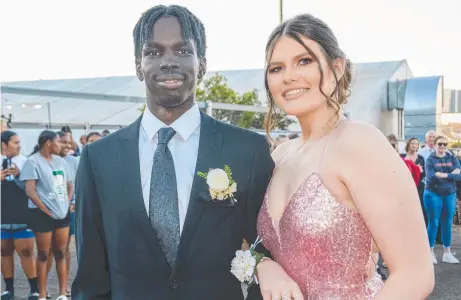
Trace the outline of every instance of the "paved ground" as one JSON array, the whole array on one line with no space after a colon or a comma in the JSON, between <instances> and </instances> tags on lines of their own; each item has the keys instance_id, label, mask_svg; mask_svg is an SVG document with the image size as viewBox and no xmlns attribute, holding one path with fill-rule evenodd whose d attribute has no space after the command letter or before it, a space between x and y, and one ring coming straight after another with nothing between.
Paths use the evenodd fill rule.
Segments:
<instances>
[{"instance_id":1,"label":"paved ground","mask_svg":"<svg viewBox=\"0 0 461 300\"><path fill-rule=\"evenodd\" d=\"M436 251L439 264L435 266L436 286L432 295L427 299L453 300L457 300L461 299L461 264L450 264L442 263L441 260L442 250L439 245L439 247ZM456 257L461 261L461 226L456 226L453 230L452 248L452 252L456 252Z\"/></svg>"},{"instance_id":2,"label":"paved ground","mask_svg":"<svg viewBox=\"0 0 461 300\"><path fill-rule=\"evenodd\" d=\"M436 287L432 295L427 299L434 300L451 300L460 299L461 291L461 264L455 265L447 264L441 262L441 249L437 248L437 253L439 257L439 264L435 266L436 278ZM19 263L20 260L16 259L16 299L26 299L29 287ZM456 226L453 230L453 251L457 253L456 256L461 259L461 226ZM49 282L49 290L55 300L56 297L57 289L57 278L56 273L54 270L50 273ZM75 249L72 244L71 251L73 255L71 274L71 279L75 274L76 264L75 257ZM2 281L2 292L4 286L3 279Z\"/></svg>"}]
</instances>

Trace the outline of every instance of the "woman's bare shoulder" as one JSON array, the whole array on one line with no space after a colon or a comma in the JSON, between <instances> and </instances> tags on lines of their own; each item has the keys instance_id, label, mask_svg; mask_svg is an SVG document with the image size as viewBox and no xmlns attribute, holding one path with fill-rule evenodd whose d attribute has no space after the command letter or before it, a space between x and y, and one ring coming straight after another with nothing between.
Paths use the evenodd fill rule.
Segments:
<instances>
[{"instance_id":1,"label":"woman's bare shoulder","mask_svg":"<svg viewBox=\"0 0 461 300\"><path fill-rule=\"evenodd\" d=\"M365 165L373 162L378 157L381 159L388 159L393 162L395 162L395 157L398 157L397 153L392 147L384 134L373 125L366 123L354 121L350 121L344 127L342 131L335 140L334 148L339 150L335 152L340 163L343 167L359 160ZM372 168L373 164L372 164L367 167ZM400 163L400 157L397 163Z\"/></svg>"},{"instance_id":2,"label":"woman's bare shoulder","mask_svg":"<svg viewBox=\"0 0 461 300\"><path fill-rule=\"evenodd\" d=\"M353 148L361 148L364 144L368 144L376 142L380 144L389 144L385 136L381 131L371 124L358 121L348 121L343 127L339 133L336 141L346 148L352 147Z\"/></svg>"}]
</instances>

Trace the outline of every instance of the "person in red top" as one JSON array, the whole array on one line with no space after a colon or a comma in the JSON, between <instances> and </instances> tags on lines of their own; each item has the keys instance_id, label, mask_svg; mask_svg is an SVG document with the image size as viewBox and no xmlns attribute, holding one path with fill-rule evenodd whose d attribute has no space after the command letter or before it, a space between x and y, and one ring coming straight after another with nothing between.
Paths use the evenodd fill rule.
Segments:
<instances>
[{"instance_id":1,"label":"person in red top","mask_svg":"<svg viewBox=\"0 0 461 300\"><path fill-rule=\"evenodd\" d=\"M412 160L408 159L406 159L402 157L403 160L407 166L410 172L411 173L416 186L418 186L420 180L421 172L419 166L415 164ZM392 134L388 136L388 139L394 149L398 152L399 152L398 144L398 140L396 139L395 135Z\"/></svg>"},{"instance_id":2,"label":"person in red top","mask_svg":"<svg viewBox=\"0 0 461 300\"><path fill-rule=\"evenodd\" d=\"M412 161L408 159L402 158L406 164L410 171L415 182L416 186L418 186L421 174L421 172L419 166L417 165Z\"/></svg>"}]
</instances>

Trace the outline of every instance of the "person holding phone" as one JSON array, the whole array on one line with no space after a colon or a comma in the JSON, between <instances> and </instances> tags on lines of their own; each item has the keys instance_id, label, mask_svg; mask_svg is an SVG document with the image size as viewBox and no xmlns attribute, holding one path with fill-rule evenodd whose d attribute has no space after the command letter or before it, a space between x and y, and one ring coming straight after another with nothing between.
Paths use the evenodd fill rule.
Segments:
<instances>
[{"instance_id":1,"label":"person holding phone","mask_svg":"<svg viewBox=\"0 0 461 300\"><path fill-rule=\"evenodd\" d=\"M5 284L5 289L1 296L2 300L14 299L14 250L19 255L24 272L29 281L30 287L29 300L39 299L37 278L36 263L33 255L34 249L34 235L32 230L27 227L28 220L27 197L25 193L23 185L19 181L19 175L26 158L20 154L20 137L14 131L2 131L1 136L2 168L1 175L1 264L1 269Z\"/></svg>"}]
</instances>

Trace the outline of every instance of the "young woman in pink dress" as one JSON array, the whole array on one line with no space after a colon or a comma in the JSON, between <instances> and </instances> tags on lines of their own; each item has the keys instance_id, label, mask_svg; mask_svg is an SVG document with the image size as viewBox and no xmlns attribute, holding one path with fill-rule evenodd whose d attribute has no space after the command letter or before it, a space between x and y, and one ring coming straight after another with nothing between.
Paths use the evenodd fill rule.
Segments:
<instances>
[{"instance_id":1,"label":"young woman in pink dress","mask_svg":"<svg viewBox=\"0 0 461 300\"><path fill-rule=\"evenodd\" d=\"M433 289L434 275L429 246L415 185L405 165L382 133L371 125L347 120L343 116L342 105L346 102L352 75L350 62L341 50L331 29L322 21L306 13L280 24L270 36L266 49L267 61L265 81L271 112L268 116L267 130L271 130L270 121L275 113L275 104L283 111L297 118L302 129L302 137L280 144L273 153L276 168L259 216L258 229L264 245L272 254L274 260L264 260L256 267L264 299L424 299ZM375 271L379 251L391 272L385 284Z\"/></svg>"}]
</instances>

